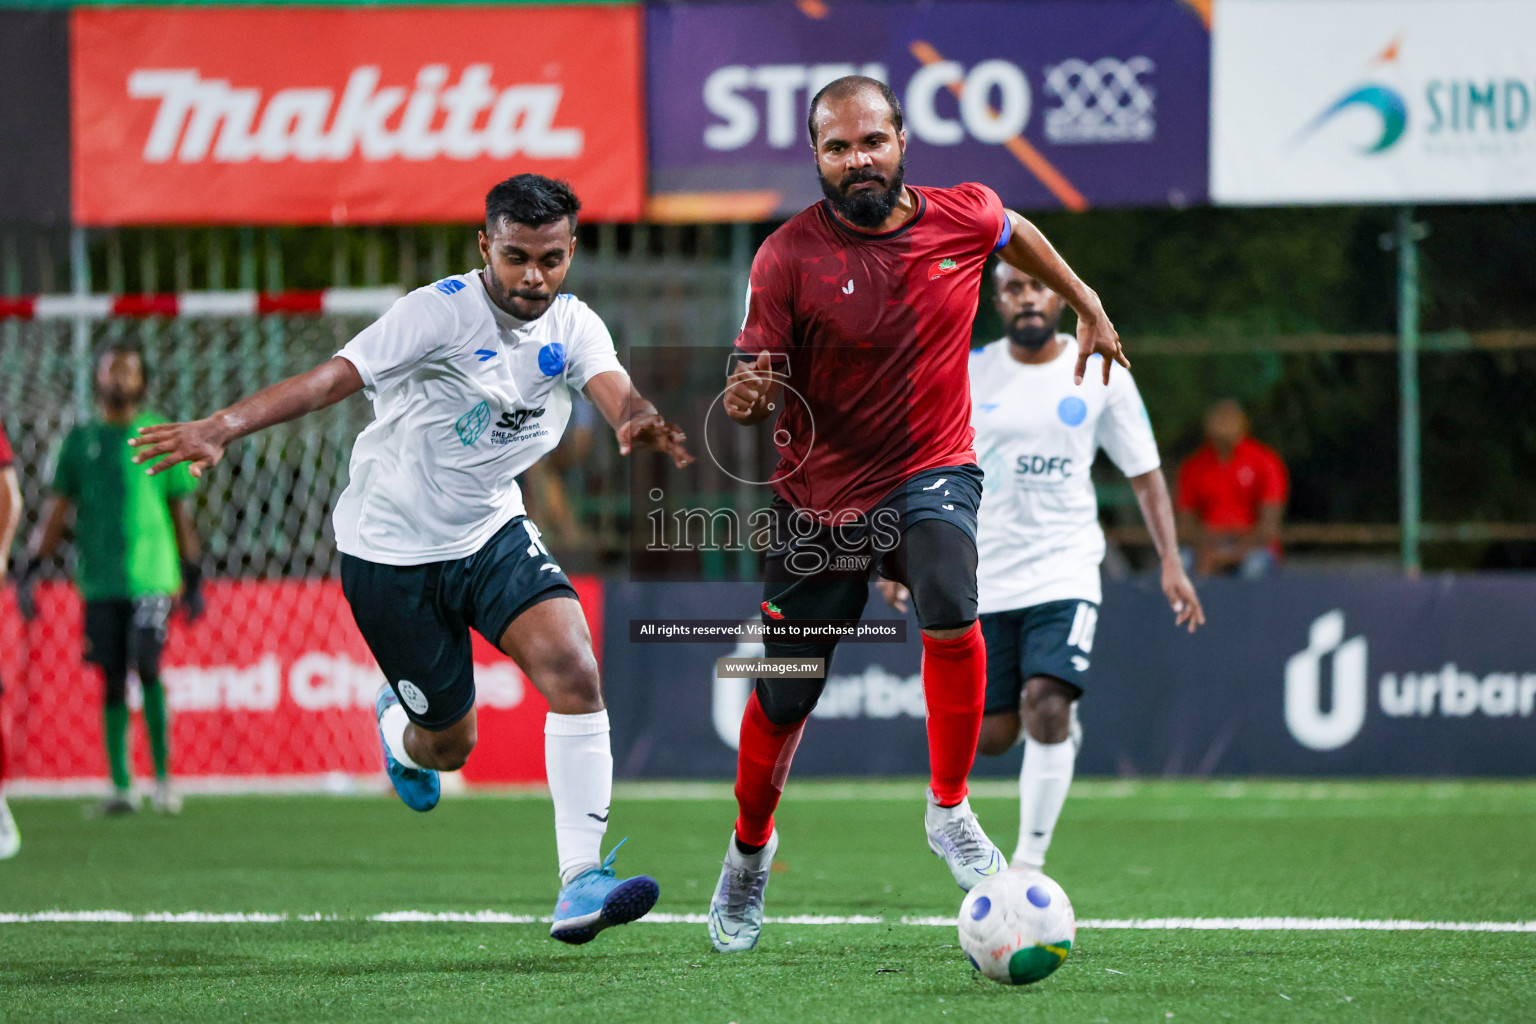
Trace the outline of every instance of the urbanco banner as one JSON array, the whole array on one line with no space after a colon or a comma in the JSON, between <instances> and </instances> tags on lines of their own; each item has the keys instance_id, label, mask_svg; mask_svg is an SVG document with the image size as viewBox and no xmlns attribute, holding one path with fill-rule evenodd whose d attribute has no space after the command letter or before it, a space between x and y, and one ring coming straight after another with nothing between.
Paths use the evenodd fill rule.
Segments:
<instances>
[{"instance_id":1,"label":"urbanco banner","mask_svg":"<svg viewBox=\"0 0 1536 1024\"><path fill-rule=\"evenodd\" d=\"M1106 583L1080 712L1085 734L1077 768L1086 775L1521 775L1536 772L1536 641L1530 610L1536 607L1536 576L1407 580L1396 577L1289 574L1264 581L1205 580L1199 584L1209 623L1192 636L1175 627L1165 598L1151 579ZM751 682L716 677L716 658L763 655L760 643L631 643L628 619L719 619L735 608L743 621L754 619L760 589L750 584L608 584L605 660L618 772L628 776L731 777L737 732ZM910 619L905 642L842 644L828 669L828 685L794 758L796 775L923 775L927 771L920 633ZM977 775L1016 774L1018 749L1001 758L978 757ZM866 614L891 615L873 595Z\"/></svg>"},{"instance_id":2,"label":"urbanco banner","mask_svg":"<svg viewBox=\"0 0 1536 1024\"><path fill-rule=\"evenodd\" d=\"M1213 24L1211 194L1216 203L1236 205L1493 201L1536 197L1536 3L1504 0L1218 0Z\"/></svg>"},{"instance_id":3,"label":"urbanco banner","mask_svg":"<svg viewBox=\"0 0 1536 1024\"><path fill-rule=\"evenodd\" d=\"M663 209L680 218L789 215L820 199L806 127L808 101L821 86L844 74L864 74L888 82L904 106L909 145L909 181L943 187L971 180L991 185L1008 204L1033 209L1195 204L1205 200L1210 38L1192 7L1160 0L1095 0L1091 2L804 3L800 2L653 4L647 14L652 190Z\"/></svg>"},{"instance_id":4,"label":"urbanco banner","mask_svg":"<svg viewBox=\"0 0 1536 1024\"><path fill-rule=\"evenodd\" d=\"M593 220L632 220L640 215L644 188L644 126L641 94L640 9L634 6L537 8L444 6L433 8L160 8L77 10L73 15L73 195L76 221L90 225L193 223L294 224L478 221L489 186L516 173L535 172L570 180Z\"/></svg>"}]
</instances>

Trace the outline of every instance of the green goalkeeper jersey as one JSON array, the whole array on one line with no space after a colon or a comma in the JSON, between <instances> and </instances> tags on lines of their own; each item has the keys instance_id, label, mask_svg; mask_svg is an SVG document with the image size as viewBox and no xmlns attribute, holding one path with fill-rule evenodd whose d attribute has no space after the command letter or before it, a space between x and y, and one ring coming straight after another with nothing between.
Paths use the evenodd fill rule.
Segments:
<instances>
[{"instance_id":1,"label":"green goalkeeper jersey","mask_svg":"<svg viewBox=\"0 0 1536 1024\"><path fill-rule=\"evenodd\" d=\"M196 486L185 462L152 477L131 461L134 451L126 442L141 427L167 421L145 410L128 425L111 424L98 419L73 427L58 452L51 488L75 504L76 585L86 601L178 594L181 588L179 553L167 500L190 494Z\"/></svg>"}]
</instances>

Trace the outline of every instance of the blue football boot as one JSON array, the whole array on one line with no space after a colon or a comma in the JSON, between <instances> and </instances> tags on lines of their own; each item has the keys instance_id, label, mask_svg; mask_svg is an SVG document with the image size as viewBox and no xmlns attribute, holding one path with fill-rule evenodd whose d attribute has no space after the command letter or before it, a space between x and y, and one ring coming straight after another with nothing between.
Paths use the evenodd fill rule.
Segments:
<instances>
[{"instance_id":1,"label":"blue football boot","mask_svg":"<svg viewBox=\"0 0 1536 1024\"><path fill-rule=\"evenodd\" d=\"M439 773L434 770L406 767L393 756L384 738L381 725L380 736L386 771L397 793L405 804L412 809L421 812L429 811L437 805L441 792ZM386 710L399 702L392 688L386 683L381 689L376 699L376 718L381 721Z\"/></svg>"},{"instance_id":2,"label":"blue football boot","mask_svg":"<svg viewBox=\"0 0 1536 1024\"><path fill-rule=\"evenodd\" d=\"M571 944L585 944L606 927L632 922L650 911L658 900L659 886L655 880L643 875L625 879L617 878L613 869L618 850L627 838L612 849L600 867L587 870L562 887L557 899L550 937Z\"/></svg>"}]
</instances>

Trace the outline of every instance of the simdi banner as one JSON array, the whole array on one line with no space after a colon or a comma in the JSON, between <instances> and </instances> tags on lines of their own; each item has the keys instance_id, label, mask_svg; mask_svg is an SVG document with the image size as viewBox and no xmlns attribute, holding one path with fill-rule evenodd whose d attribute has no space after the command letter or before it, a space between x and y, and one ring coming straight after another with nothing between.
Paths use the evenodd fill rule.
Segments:
<instances>
[{"instance_id":1,"label":"simdi banner","mask_svg":"<svg viewBox=\"0 0 1536 1024\"><path fill-rule=\"evenodd\" d=\"M991 185L1007 203L1029 208L1189 204L1206 200L1209 43L1207 30L1192 6L1160 0L904 3L773 1L657 4L648 9L647 34L653 206L663 217L791 215L820 198L805 125L809 99L823 84L844 74L861 73L889 82L905 107L910 181L939 186L974 180Z\"/></svg>"},{"instance_id":2,"label":"simdi banner","mask_svg":"<svg viewBox=\"0 0 1536 1024\"><path fill-rule=\"evenodd\" d=\"M211 580L206 586L207 612L193 624L174 614L162 660L162 678L171 715L173 773L185 778L217 778L234 787L268 785L285 780L311 786L317 778L340 774L384 777L373 700L384 678L356 627L338 581L297 579L276 581ZM73 587L52 581L38 586L38 617L24 624L11 597L0 594L0 675L7 689L0 707L7 719L9 777L40 783L107 779L102 740L102 685L100 672L82 662L81 605ZM544 781L544 720L548 705L515 663L472 632L479 742L462 774L469 783L539 783ZM604 584L594 577L572 577L591 630L601 637ZM134 724L137 770L142 778L150 769L138 723Z\"/></svg>"},{"instance_id":3,"label":"simdi banner","mask_svg":"<svg viewBox=\"0 0 1536 1024\"><path fill-rule=\"evenodd\" d=\"M1232 204L1494 201L1536 197L1536 3L1516 0L1218 0L1213 29L1211 192L1216 203Z\"/></svg>"},{"instance_id":4,"label":"simdi banner","mask_svg":"<svg viewBox=\"0 0 1536 1024\"><path fill-rule=\"evenodd\" d=\"M72 21L74 218L87 225L166 223L383 223L476 220L492 183L527 170L569 179L583 201L585 215L605 221L638 218L644 191L644 147L638 6L531 8L441 6L430 8L159 8L76 10Z\"/></svg>"}]
</instances>

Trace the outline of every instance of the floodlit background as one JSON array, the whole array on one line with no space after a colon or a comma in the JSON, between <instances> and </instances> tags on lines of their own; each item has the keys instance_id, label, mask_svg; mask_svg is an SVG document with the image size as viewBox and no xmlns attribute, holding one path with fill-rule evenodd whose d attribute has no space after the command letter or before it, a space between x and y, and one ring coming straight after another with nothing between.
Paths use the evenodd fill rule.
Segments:
<instances>
[{"instance_id":1,"label":"floodlit background","mask_svg":"<svg viewBox=\"0 0 1536 1024\"><path fill-rule=\"evenodd\" d=\"M1536 716L1536 581L1536 391L1536 7L1513 0L1281 0L889 3L770 2L573 5L5 7L0 27L0 413L16 447L29 534L44 501L52 451L90 407L90 354L103 340L137 338L152 361L151 407L173 418L194 417L327 357L403 291L476 266L474 227L488 185L525 169L569 178L586 203L571 288L604 315L640 385L699 440L737 327L752 253L777 224L818 197L802 125L809 93L834 75L862 71L888 78L906 106L910 181L938 186L979 179L1036 221L1102 297L1125 338L1171 480L1200 444L1210 403L1235 397L1288 470L1282 556L1268 578L1201 577L1211 625L1194 639L1173 632L1154 586L1149 546L1129 487L1103 459L1094 471L1112 550L1080 771L1090 774L1526 774ZM369 704L379 677L341 602L329 515L369 408L361 398L239 443L195 496L211 597L206 619L174 625L166 659L178 775L190 789L375 785ZM735 479L773 457L766 439L743 433L683 474L646 457L625 462L589 412L524 487L552 549L581 580L612 702L620 776L729 778L741 686L711 677L725 645L630 643L629 619L752 615L756 556L701 544L658 567L643 550L649 517L687 507L757 509L769 492ZM79 661L79 616L66 557L41 588L41 618L24 626L0 590L0 669L15 791L92 790L103 777L96 679ZM846 646L796 774L911 774L925 763L917 644ZM481 644L482 745L465 778L478 783L540 782L540 699L507 662ZM1368 648L1364 671L1332 672L1334 651L1357 638ZM1000 336L987 281L974 340ZM1309 701L1286 696L1309 664L1320 681ZM978 769L1011 774L1017 754Z\"/></svg>"}]
</instances>

